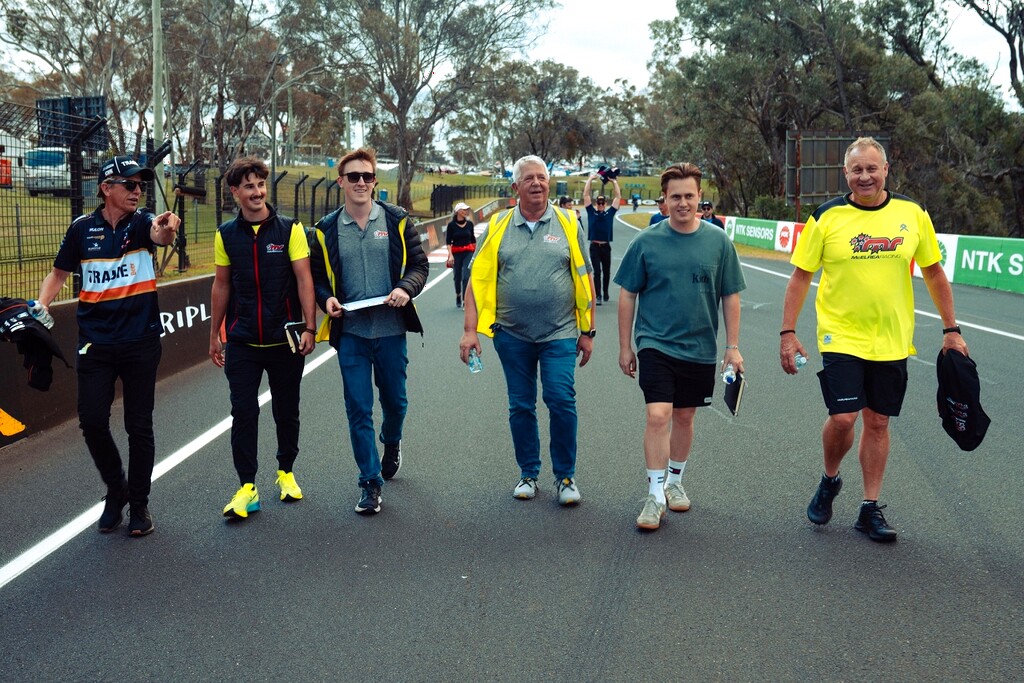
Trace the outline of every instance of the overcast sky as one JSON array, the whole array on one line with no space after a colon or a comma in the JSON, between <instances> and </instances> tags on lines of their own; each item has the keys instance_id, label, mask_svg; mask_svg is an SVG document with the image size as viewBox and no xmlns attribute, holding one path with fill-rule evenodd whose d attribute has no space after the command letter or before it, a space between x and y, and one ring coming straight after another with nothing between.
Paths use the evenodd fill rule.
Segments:
<instances>
[{"instance_id":1,"label":"overcast sky","mask_svg":"<svg viewBox=\"0 0 1024 683\"><path fill-rule=\"evenodd\" d=\"M619 0L561 0L562 7L547 15L549 22L547 34L542 36L529 55L537 59L550 59L572 67L602 87L613 88L616 77L628 79L640 88L645 88L649 80L646 65L653 51L647 26L655 19L670 19L677 15L675 0L634 0L624 3ZM950 20L955 27L947 41L960 54L976 58L995 72L994 82L1001 86L1006 101L1014 103L1009 86L1008 49L1002 37L981 21L973 11L961 9L948 1L947 6Z\"/></svg>"}]
</instances>

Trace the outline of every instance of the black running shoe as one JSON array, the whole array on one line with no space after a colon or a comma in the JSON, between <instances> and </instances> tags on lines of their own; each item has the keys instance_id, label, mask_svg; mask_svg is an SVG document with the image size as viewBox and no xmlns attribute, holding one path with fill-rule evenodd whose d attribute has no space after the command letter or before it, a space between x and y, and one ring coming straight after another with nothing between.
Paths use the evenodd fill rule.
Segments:
<instances>
[{"instance_id":1,"label":"black running shoe","mask_svg":"<svg viewBox=\"0 0 1024 683\"><path fill-rule=\"evenodd\" d=\"M378 513L381 508L381 497L380 493L381 489L380 485L376 482L371 481L361 484L362 494L361 498L355 509L356 512L363 515L370 515Z\"/></svg>"},{"instance_id":2,"label":"black running shoe","mask_svg":"<svg viewBox=\"0 0 1024 683\"><path fill-rule=\"evenodd\" d=\"M842 488L842 479L838 476L833 480L823 474L818 488L807 509L808 519L813 523L819 525L827 524L831 518L833 501Z\"/></svg>"},{"instance_id":3,"label":"black running shoe","mask_svg":"<svg viewBox=\"0 0 1024 683\"><path fill-rule=\"evenodd\" d=\"M153 532L155 528L152 517L148 509L148 506L144 504L132 504L130 508L129 517L129 535L135 537L139 537L147 535Z\"/></svg>"},{"instance_id":4,"label":"black running shoe","mask_svg":"<svg viewBox=\"0 0 1024 683\"><path fill-rule=\"evenodd\" d=\"M897 532L889 526L881 511L887 506L880 506L875 502L866 502L861 505L858 518L854 526L856 530L867 534L872 541L879 542L894 542L897 537Z\"/></svg>"},{"instance_id":5,"label":"black running shoe","mask_svg":"<svg viewBox=\"0 0 1024 683\"><path fill-rule=\"evenodd\" d=\"M127 482L124 482L120 487L108 488L107 494L104 498L105 504L103 511L99 519L98 526L98 530L102 533L108 533L114 530L121 524L123 516L123 509L128 502Z\"/></svg>"},{"instance_id":6,"label":"black running shoe","mask_svg":"<svg viewBox=\"0 0 1024 683\"><path fill-rule=\"evenodd\" d=\"M392 479L397 473L401 466L401 442L394 444L385 444L383 456L381 462L381 475L386 480Z\"/></svg>"}]
</instances>

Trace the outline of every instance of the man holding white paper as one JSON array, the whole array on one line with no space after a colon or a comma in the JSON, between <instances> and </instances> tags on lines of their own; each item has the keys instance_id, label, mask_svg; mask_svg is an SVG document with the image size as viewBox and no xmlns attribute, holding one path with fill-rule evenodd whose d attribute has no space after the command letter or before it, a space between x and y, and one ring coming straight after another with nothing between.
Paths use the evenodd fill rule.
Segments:
<instances>
[{"instance_id":1,"label":"man holding white paper","mask_svg":"<svg viewBox=\"0 0 1024 683\"><path fill-rule=\"evenodd\" d=\"M318 330L317 341L326 340L338 351L351 444L359 472L360 499L354 511L367 516L380 511L382 482L395 476L401 465L402 430L408 404L406 393L407 332L424 332L411 300L424 289L429 267L418 233L405 209L372 199L376 181L376 155L374 149L362 148L348 153L340 160L338 182L345 194L344 204L318 222L311 241L311 262L317 303L327 314ZM383 457L379 456L373 421L373 383L377 384L383 418L379 438L384 447Z\"/></svg>"}]
</instances>

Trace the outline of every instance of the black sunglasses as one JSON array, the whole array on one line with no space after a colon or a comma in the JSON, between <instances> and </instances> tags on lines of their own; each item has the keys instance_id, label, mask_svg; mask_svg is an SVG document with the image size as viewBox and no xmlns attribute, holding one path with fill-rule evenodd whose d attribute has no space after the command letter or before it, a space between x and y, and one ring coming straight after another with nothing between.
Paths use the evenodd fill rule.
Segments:
<instances>
[{"instance_id":1,"label":"black sunglasses","mask_svg":"<svg viewBox=\"0 0 1024 683\"><path fill-rule=\"evenodd\" d=\"M343 174L349 183L357 183L361 179L367 184L372 182L376 179L375 173L369 172L350 172Z\"/></svg>"},{"instance_id":2,"label":"black sunglasses","mask_svg":"<svg viewBox=\"0 0 1024 683\"><path fill-rule=\"evenodd\" d=\"M128 192L133 192L138 188L144 188L144 182L140 181L121 179L113 180L104 181L108 184L113 185L123 185Z\"/></svg>"}]
</instances>

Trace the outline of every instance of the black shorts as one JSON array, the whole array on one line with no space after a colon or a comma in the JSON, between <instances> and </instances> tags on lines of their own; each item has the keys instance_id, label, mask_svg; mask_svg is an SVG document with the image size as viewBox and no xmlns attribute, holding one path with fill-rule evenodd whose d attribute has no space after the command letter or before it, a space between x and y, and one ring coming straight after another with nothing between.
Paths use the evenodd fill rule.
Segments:
<instances>
[{"instance_id":1,"label":"black shorts","mask_svg":"<svg viewBox=\"0 0 1024 683\"><path fill-rule=\"evenodd\" d=\"M672 403L674 408L710 406L716 379L716 364L702 364L676 359L654 349L641 349L638 354L639 385L643 392L646 403Z\"/></svg>"},{"instance_id":2,"label":"black shorts","mask_svg":"<svg viewBox=\"0 0 1024 683\"><path fill-rule=\"evenodd\" d=\"M835 353L822 353L823 369L817 373L823 397L830 415L858 412L865 407L885 416L899 416L905 395L908 377L906 359L891 361L871 361L847 354Z\"/></svg>"}]
</instances>

